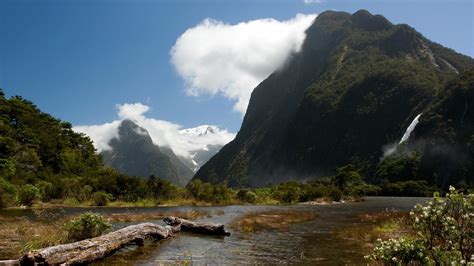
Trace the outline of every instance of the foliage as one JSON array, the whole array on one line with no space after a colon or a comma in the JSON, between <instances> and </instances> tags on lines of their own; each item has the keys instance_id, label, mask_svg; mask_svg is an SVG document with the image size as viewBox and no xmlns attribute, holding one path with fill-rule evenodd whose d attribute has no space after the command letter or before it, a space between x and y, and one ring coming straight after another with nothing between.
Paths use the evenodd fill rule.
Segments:
<instances>
[{"instance_id":1,"label":"foliage","mask_svg":"<svg viewBox=\"0 0 474 266\"><path fill-rule=\"evenodd\" d=\"M336 174L333 179L334 179L334 183L338 186L341 191L345 190L347 186L363 183L363 178L356 167L352 164L348 164L348 165L343 166L336 169Z\"/></svg>"},{"instance_id":2,"label":"foliage","mask_svg":"<svg viewBox=\"0 0 474 266\"><path fill-rule=\"evenodd\" d=\"M179 195L180 192L178 187L170 182L165 180L163 180L152 175L153 176L150 176L147 182L147 186L148 192L152 198L153 198L159 201L159 200L170 199L175 197Z\"/></svg>"},{"instance_id":3,"label":"foliage","mask_svg":"<svg viewBox=\"0 0 474 266\"><path fill-rule=\"evenodd\" d=\"M253 192L247 189L242 189L238 191L236 195L237 199L243 202L250 203L255 203L257 200L257 195Z\"/></svg>"},{"instance_id":4,"label":"foliage","mask_svg":"<svg viewBox=\"0 0 474 266\"><path fill-rule=\"evenodd\" d=\"M1 208L11 203L15 200L16 190L15 186L14 186L8 181L3 178L0 177L0 208Z\"/></svg>"},{"instance_id":5,"label":"foliage","mask_svg":"<svg viewBox=\"0 0 474 266\"><path fill-rule=\"evenodd\" d=\"M378 241L372 254L366 257L372 260L380 261L389 263L394 262L398 264L414 263L444 265L455 263L461 264L474 263L474 194L465 195L455 190L454 186L450 188L444 199L435 193L434 199L424 206L420 205L416 205L412 212L410 212L411 224L412 229L417 232L413 239L399 238L401 239L392 239L385 241Z\"/></svg>"},{"instance_id":6,"label":"foliage","mask_svg":"<svg viewBox=\"0 0 474 266\"><path fill-rule=\"evenodd\" d=\"M375 175L378 180L383 180L392 182L412 180L416 180L418 179L420 159L416 153L412 153L408 155L396 155L386 158L378 165L376 170Z\"/></svg>"},{"instance_id":7,"label":"foliage","mask_svg":"<svg viewBox=\"0 0 474 266\"><path fill-rule=\"evenodd\" d=\"M326 192L325 196L332 200L333 201L341 201L343 196L343 194L341 190L337 187L330 187L328 191Z\"/></svg>"},{"instance_id":8,"label":"foliage","mask_svg":"<svg viewBox=\"0 0 474 266\"><path fill-rule=\"evenodd\" d=\"M198 180L193 180L187 185L187 189L193 198L197 200L217 203L222 202L229 201L234 193L226 186L221 184L213 184L205 182Z\"/></svg>"},{"instance_id":9,"label":"foliage","mask_svg":"<svg viewBox=\"0 0 474 266\"><path fill-rule=\"evenodd\" d=\"M379 194L387 196L415 196L426 197L432 195L437 189L433 187L428 185L427 181L423 180L407 180L409 181L395 182L389 182L385 181L380 184L380 190Z\"/></svg>"},{"instance_id":10,"label":"foliage","mask_svg":"<svg viewBox=\"0 0 474 266\"><path fill-rule=\"evenodd\" d=\"M110 194L107 193L102 191L99 191L92 194L92 201L94 206L106 206L107 204L111 199L112 198Z\"/></svg>"},{"instance_id":11,"label":"foliage","mask_svg":"<svg viewBox=\"0 0 474 266\"><path fill-rule=\"evenodd\" d=\"M103 216L90 212L82 214L77 218L70 221L65 224L65 227L68 232L68 237L69 241L77 241L90 238L96 237L102 235L103 233L111 228L111 226Z\"/></svg>"},{"instance_id":12,"label":"foliage","mask_svg":"<svg viewBox=\"0 0 474 266\"><path fill-rule=\"evenodd\" d=\"M39 194L42 201L46 202L54 198L54 188L52 183L45 181L41 181L39 182L38 182L37 186L39 190Z\"/></svg>"},{"instance_id":13,"label":"foliage","mask_svg":"<svg viewBox=\"0 0 474 266\"><path fill-rule=\"evenodd\" d=\"M390 239L387 241L382 241L382 239L377 239L376 246L374 249L372 254L365 257L368 259L386 262L387 263L392 263L398 265L407 265L405 264L416 262L424 264L428 263L427 256L424 248L420 242L409 238L402 237L398 239Z\"/></svg>"},{"instance_id":14,"label":"foliage","mask_svg":"<svg viewBox=\"0 0 474 266\"><path fill-rule=\"evenodd\" d=\"M21 187L18 191L18 202L23 205L27 206L31 206L35 200L39 197L40 192L38 188L30 184Z\"/></svg>"},{"instance_id":15,"label":"foliage","mask_svg":"<svg viewBox=\"0 0 474 266\"><path fill-rule=\"evenodd\" d=\"M291 181L289 182L283 183L276 185L272 187L272 197L273 197L283 203L290 204L292 203L299 202L303 192L302 188L299 182Z\"/></svg>"},{"instance_id":16,"label":"foliage","mask_svg":"<svg viewBox=\"0 0 474 266\"><path fill-rule=\"evenodd\" d=\"M101 167L101 161L94 148L90 139L84 135L74 132L70 123L64 122L40 111L33 103L18 96L6 99L2 91L0 97L0 173L15 184L34 183L39 179L48 177L58 174L84 175Z\"/></svg>"}]
</instances>

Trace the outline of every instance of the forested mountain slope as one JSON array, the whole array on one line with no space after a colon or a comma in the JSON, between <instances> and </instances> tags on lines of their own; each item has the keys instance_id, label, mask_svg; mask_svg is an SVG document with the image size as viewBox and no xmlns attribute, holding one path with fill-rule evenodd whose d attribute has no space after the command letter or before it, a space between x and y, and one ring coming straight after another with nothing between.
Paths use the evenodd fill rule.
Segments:
<instances>
[{"instance_id":1,"label":"forested mountain slope","mask_svg":"<svg viewBox=\"0 0 474 266\"><path fill-rule=\"evenodd\" d=\"M353 14L329 11L320 14L312 25L307 30L307 35L300 52L292 56L282 69L277 70L254 89L241 129L235 139L226 146L197 172L194 178L214 182L226 182L231 186L262 186L292 179L307 180L333 174L336 167L350 163L367 165L373 175L384 154L384 147L399 140L414 117L421 113L440 97L445 83L460 73L474 67L474 60L428 40L408 25L394 25L382 16L361 10Z\"/></svg>"}]
</instances>

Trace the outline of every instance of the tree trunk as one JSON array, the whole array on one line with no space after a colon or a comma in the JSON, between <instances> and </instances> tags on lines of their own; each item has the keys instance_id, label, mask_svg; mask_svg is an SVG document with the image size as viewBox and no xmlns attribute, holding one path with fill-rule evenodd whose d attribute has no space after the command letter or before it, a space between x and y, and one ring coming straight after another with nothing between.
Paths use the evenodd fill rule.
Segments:
<instances>
[{"instance_id":1,"label":"tree trunk","mask_svg":"<svg viewBox=\"0 0 474 266\"><path fill-rule=\"evenodd\" d=\"M164 218L163 221L167 224L171 226L180 226L182 231L187 231L201 234L214 235L222 235L227 236L231 234L227 231L226 231L223 224L202 223L198 223L176 217L170 216Z\"/></svg>"},{"instance_id":2,"label":"tree trunk","mask_svg":"<svg viewBox=\"0 0 474 266\"><path fill-rule=\"evenodd\" d=\"M53 264L63 264L67 265L76 264L85 264L109 256L124 246L132 243L143 245L145 238L164 239L169 238L181 230L203 234L222 235L230 235L224 229L224 225L219 224L197 223L175 217L165 217L164 222L172 226L162 226L151 223L145 223L129 226L119 230L97 237L67 244L60 245L32 251L20 258L20 265L32 265L36 263Z\"/></svg>"}]
</instances>

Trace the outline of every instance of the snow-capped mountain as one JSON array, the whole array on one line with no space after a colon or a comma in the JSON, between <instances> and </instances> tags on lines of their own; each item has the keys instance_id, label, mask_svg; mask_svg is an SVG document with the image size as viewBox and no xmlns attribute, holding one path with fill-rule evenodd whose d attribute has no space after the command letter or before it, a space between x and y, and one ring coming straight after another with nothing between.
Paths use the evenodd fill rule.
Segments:
<instances>
[{"instance_id":1,"label":"snow-capped mountain","mask_svg":"<svg viewBox=\"0 0 474 266\"><path fill-rule=\"evenodd\" d=\"M208 125L203 125L192 128L191 128L180 130L180 133L190 135L198 136L202 136L210 134L215 134L222 131L216 126Z\"/></svg>"},{"instance_id":2,"label":"snow-capped mountain","mask_svg":"<svg viewBox=\"0 0 474 266\"><path fill-rule=\"evenodd\" d=\"M179 131L179 133L188 138L189 142L201 147L197 149L190 151L189 156L181 157L184 163L189 167L195 172L205 163L211 158L228 142L233 139L234 136L226 130L222 130L216 126L210 125L203 125L192 128L184 129Z\"/></svg>"}]
</instances>

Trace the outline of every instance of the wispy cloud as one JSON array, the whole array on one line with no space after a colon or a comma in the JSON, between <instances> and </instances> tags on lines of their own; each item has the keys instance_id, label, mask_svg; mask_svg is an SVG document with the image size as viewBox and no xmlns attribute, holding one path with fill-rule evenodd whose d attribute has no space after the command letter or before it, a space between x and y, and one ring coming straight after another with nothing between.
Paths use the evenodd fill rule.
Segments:
<instances>
[{"instance_id":1,"label":"wispy cloud","mask_svg":"<svg viewBox=\"0 0 474 266\"><path fill-rule=\"evenodd\" d=\"M304 4L321 4L326 2L326 0L303 0Z\"/></svg>"},{"instance_id":2,"label":"wispy cloud","mask_svg":"<svg viewBox=\"0 0 474 266\"><path fill-rule=\"evenodd\" d=\"M216 126L208 125L201 125L196 128L184 129L181 125L167 121L146 117L146 113L150 110L150 107L141 103L124 103L116 106L119 119L111 122L99 125L86 125L74 126L75 131L84 133L89 136L93 141L94 145L99 152L111 149L109 143L112 138L118 138L118 129L122 120L129 119L133 121L143 128L147 130L154 144L161 146L168 146L178 155L186 157L191 157L195 150L206 149L207 145L224 145L232 140L236 135L230 132L225 129L221 129ZM212 128L212 134L197 134L208 128Z\"/></svg>"},{"instance_id":3,"label":"wispy cloud","mask_svg":"<svg viewBox=\"0 0 474 266\"><path fill-rule=\"evenodd\" d=\"M280 21L273 19L259 19L232 25L212 19L206 19L196 26L189 29L180 36L171 50L171 61L180 76L186 81L186 93L193 96L220 94L235 101L234 110L245 114L252 90L264 79L283 64L291 53L299 51L305 37L305 31L311 24L315 18L315 14L305 15L299 14L290 20Z\"/></svg>"}]
</instances>

